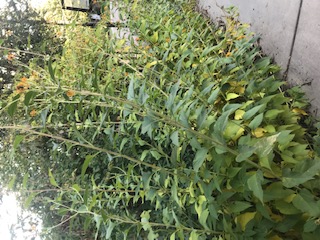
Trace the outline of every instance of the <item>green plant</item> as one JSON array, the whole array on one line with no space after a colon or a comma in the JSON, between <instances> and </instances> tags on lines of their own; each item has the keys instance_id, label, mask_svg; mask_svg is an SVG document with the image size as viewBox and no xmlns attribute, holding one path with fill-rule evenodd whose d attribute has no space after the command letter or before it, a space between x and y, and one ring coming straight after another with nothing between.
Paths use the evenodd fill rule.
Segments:
<instances>
[{"instance_id":1,"label":"green plant","mask_svg":"<svg viewBox=\"0 0 320 240\"><path fill-rule=\"evenodd\" d=\"M23 139L24 134L46 139L46 146L51 146L49 171L44 172L53 188L49 195L40 187L41 197L55 214L54 218L55 226L49 230L69 228L71 237L88 237L103 239L314 239L319 233L319 174L320 164L318 153L312 149L312 138L305 138L306 129L299 123L306 113L301 95L298 100L291 97L299 91L280 89L285 83L277 80L275 73L280 69L271 63L269 58L263 56L255 43L257 39L247 32L247 28L232 16L227 18L225 27L215 27L183 1L141 1L132 2L128 24L132 32L139 35L138 44L127 45L125 40L110 38L102 23L95 29L75 29L71 31L61 59L49 60L46 69L39 70L39 79L29 79L29 89L16 92L4 107L17 125L4 127L15 129L19 134L15 140L15 149ZM22 119L21 110L30 115ZM28 128L20 122L28 122Z\"/></svg>"}]
</instances>

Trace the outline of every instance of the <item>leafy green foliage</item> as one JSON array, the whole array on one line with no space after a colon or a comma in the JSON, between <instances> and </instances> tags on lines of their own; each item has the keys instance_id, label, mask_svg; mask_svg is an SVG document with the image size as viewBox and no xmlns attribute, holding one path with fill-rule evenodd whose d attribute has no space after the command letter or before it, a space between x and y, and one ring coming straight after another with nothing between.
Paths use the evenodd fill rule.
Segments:
<instances>
[{"instance_id":1,"label":"leafy green foliage","mask_svg":"<svg viewBox=\"0 0 320 240\"><path fill-rule=\"evenodd\" d=\"M305 137L306 129L300 125L306 114L302 97L293 100L291 96L299 91L282 91L280 87L284 84L275 77L278 67L270 63L270 59L262 55L256 44L256 38L247 33L247 28L235 20L234 16L226 17L226 27L217 27L212 25L183 1L145 1L141 0L120 8L124 13L131 9L128 24L132 32L138 35L137 44L126 45L127 40L110 37L102 22L96 29L76 28L69 32L61 59L49 60L45 69L41 70L41 81L28 78L29 90L15 92L6 104L8 113L16 124L13 128L19 133L15 141L15 148L22 147L23 134L39 138L38 142L50 150L49 163L40 165L46 167L37 172L46 177L46 186L51 185L50 191L45 191L42 184L33 188L44 192L35 196L31 195L38 205L41 201L55 213L43 213L48 233L69 230L68 240L89 237L97 239L157 239L162 238L175 239L313 239L319 234L319 154L312 149L312 142ZM31 175L20 180L25 187L30 180L36 181Z\"/></svg>"}]
</instances>

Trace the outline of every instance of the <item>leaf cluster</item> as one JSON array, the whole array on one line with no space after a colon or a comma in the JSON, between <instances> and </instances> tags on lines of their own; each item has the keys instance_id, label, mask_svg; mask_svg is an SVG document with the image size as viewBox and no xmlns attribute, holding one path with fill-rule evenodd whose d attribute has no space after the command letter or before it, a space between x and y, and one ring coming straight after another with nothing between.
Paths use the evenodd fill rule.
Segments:
<instances>
[{"instance_id":1,"label":"leaf cluster","mask_svg":"<svg viewBox=\"0 0 320 240\"><path fill-rule=\"evenodd\" d=\"M314 239L319 233L319 175L320 163L317 151L313 150L313 136L305 137L307 130L302 123L306 117L306 102L299 90L281 90L285 83L277 79L278 67L262 54L256 43L257 38L248 32L246 26L240 23L232 16L226 17L226 26L215 26L195 11L184 1L141 1L130 3L131 14L127 20L131 33L140 36L129 39L118 39L111 35L101 22L96 29L76 28L68 32L73 40L66 42L61 59L49 60L45 68L40 71L41 81L33 78L28 80L29 91L15 93L5 107L15 123L14 129L21 134L14 139L16 149L24 137L31 136L46 140L45 146L50 146L50 167L45 172L41 170L53 188L49 194L39 187L41 197L34 197L44 202L56 215L46 215L54 225L48 228L48 232L69 230L70 238L91 237L97 239ZM128 5L119 7L127 15ZM30 125L26 128L22 122L26 122ZM22 108L26 115L21 115ZM319 141L316 134L315 143Z\"/></svg>"}]
</instances>

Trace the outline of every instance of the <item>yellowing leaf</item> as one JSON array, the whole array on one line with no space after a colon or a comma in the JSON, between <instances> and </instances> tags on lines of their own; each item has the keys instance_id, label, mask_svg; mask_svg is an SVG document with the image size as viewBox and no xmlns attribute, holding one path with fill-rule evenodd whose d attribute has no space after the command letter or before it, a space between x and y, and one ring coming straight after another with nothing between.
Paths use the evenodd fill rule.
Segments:
<instances>
[{"instance_id":1,"label":"yellowing leaf","mask_svg":"<svg viewBox=\"0 0 320 240\"><path fill-rule=\"evenodd\" d=\"M252 130L252 134L256 137L259 138L263 137L265 132L267 132L266 129L262 128L256 128L253 132Z\"/></svg>"},{"instance_id":2,"label":"yellowing leaf","mask_svg":"<svg viewBox=\"0 0 320 240\"><path fill-rule=\"evenodd\" d=\"M150 41L153 43L156 43L158 40L158 32L154 32L153 36L150 37Z\"/></svg>"},{"instance_id":3,"label":"yellowing leaf","mask_svg":"<svg viewBox=\"0 0 320 240\"><path fill-rule=\"evenodd\" d=\"M269 238L267 239L270 240L284 240L282 238L277 235L275 235Z\"/></svg>"},{"instance_id":4,"label":"yellowing leaf","mask_svg":"<svg viewBox=\"0 0 320 240\"><path fill-rule=\"evenodd\" d=\"M246 225L255 217L256 213L257 212L247 212L243 214L242 214L235 218L235 222L240 224L242 231L245 231Z\"/></svg>"},{"instance_id":5,"label":"yellowing leaf","mask_svg":"<svg viewBox=\"0 0 320 240\"><path fill-rule=\"evenodd\" d=\"M245 88L243 87L238 87L234 90L240 94L243 94L245 92Z\"/></svg>"},{"instance_id":6,"label":"yellowing leaf","mask_svg":"<svg viewBox=\"0 0 320 240\"><path fill-rule=\"evenodd\" d=\"M303 109L295 108L291 110L293 111L292 112L300 114L306 116L308 115Z\"/></svg>"},{"instance_id":7,"label":"yellowing leaf","mask_svg":"<svg viewBox=\"0 0 320 240\"><path fill-rule=\"evenodd\" d=\"M278 214L271 213L270 216L273 221L277 222L281 222L283 219L284 218L280 215L276 215Z\"/></svg>"},{"instance_id":8,"label":"yellowing leaf","mask_svg":"<svg viewBox=\"0 0 320 240\"><path fill-rule=\"evenodd\" d=\"M239 95L235 93L228 93L226 99L228 101L239 97Z\"/></svg>"},{"instance_id":9,"label":"yellowing leaf","mask_svg":"<svg viewBox=\"0 0 320 240\"><path fill-rule=\"evenodd\" d=\"M264 177L269 178L279 178L274 174L269 173L271 172L264 172L263 175Z\"/></svg>"},{"instance_id":10,"label":"yellowing leaf","mask_svg":"<svg viewBox=\"0 0 320 240\"><path fill-rule=\"evenodd\" d=\"M290 195L285 198L284 199L285 202L290 203L291 203L296 196L296 194L292 194Z\"/></svg>"},{"instance_id":11,"label":"yellowing leaf","mask_svg":"<svg viewBox=\"0 0 320 240\"><path fill-rule=\"evenodd\" d=\"M147 63L145 67L147 68L145 69L148 69L157 64L157 61L154 61L150 63Z\"/></svg>"},{"instance_id":12,"label":"yellowing leaf","mask_svg":"<svg viewBox=\"0 0 320 240\"><path fill-rule=\"evenodd\" d=\"M235 141L239 139L243 134L245 131L245 129L244 128L240 128L234 137L232 137L232 140Z\"/></svg>"},{"instance_id":13,"label":"yellowing leaf","mask_svg":"<svg viewBox=\"0 0 320 240\"><path fill-rule=\"evenodd\" d=\"M237 120L241 120L245 112L244 110L239 109L237 110L236 110L234 119Z\"/></svg>"}]
</instances>

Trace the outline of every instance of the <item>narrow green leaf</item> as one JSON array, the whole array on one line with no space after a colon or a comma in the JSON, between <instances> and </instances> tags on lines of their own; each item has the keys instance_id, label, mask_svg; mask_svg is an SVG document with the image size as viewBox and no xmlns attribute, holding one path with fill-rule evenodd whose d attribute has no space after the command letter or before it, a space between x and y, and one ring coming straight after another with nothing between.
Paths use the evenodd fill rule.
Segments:
<instances>
[{"instance_id":1,"label":"narrow green leaf","mask_svg":"<svg viewBox=\"0 0 320 240\"><path fill-rule=\"evenodd\" d=\"M220 91L220 88L218 88L214 90L211 94L207 101L208 101L209 104L213 104L215 100L216 100Z\"/></svg>"},{"instance_id":2,"label":"narrow green leaf","mask_svg":"<svg viewBox=\"0 0 320 240\"><path fill-rule=\"evenodd\" d=\"M47 119L47 117L49 110L47 107L46 109L42 110L41 113L41 118L43 127L47 126L46 125Z\"/></svg>"},{"instance_id":3,"label":"narrow green leaf","mask_svg":"<svg viewBox=\"0 0 320 240\"><path fill-rule=\"evenodd\" d=\"M10 117L14 117L13 116L16 111L18 103L18 101L20 97L20 96L18 93L12 100L12 101L7 110L8 113Z\"/></svg>"},{"instance_id":4,"label":"narrow green leaf","mask_svg":"<svg viewBox=\"0 0 320 240\"><path fill-rule=\"evenodd\" d=\"M209 227L207 225L207 221L209 214L209 210L207 209L203 209L205 210L201 212L199 220L200 224L206 229L209 230Z\"/></svg>"},{"instance_id":5,"label":"narrow green leaf","mask_svg":"<svg viewBox=\"0 0 320 240\"><path fill-rule=\"evenodd\" d=\"M56 187L59 187L55 179L54 178L54 177L50 169L49 170L49 178L50 184Z\"/></svg>"},{"instance_id":6,"label":"narrow green leaf","mask_svg":"<svg viewBox=\"0 0 320 240\"><path fill-rule=\"evenodd\" d=\"M24 202L24 208L27 209L28 209L30 205L33 200L38 194L39 193L33 192L33 194L32 192Z\"/></svg>"},{"instance_id":7,"label":"narrow green leaf","mask_svg":"<svg viewBox=\"0 0 320 240\"><path fill-rule=\"evenodd\" d=\"M208 149L204 148L202 148L198 150L193 161L193 169L197 172L204 162L206 158L208 151Z\"/></svg>"},{"instance_id":8,"label":"narrow green leaf","mask_svg":"<svg viewBox=\"0 0 320 240\"><path fill-rule=\"evenodd\" d=\"M55 70L52 65L52 61L51 56L48 61L48 68L50 76L53 81L54 83L55 81Z\"/></svg>"},{"instance_id":9,"label":"narrow green leaf","mask_svg":"<svg viewBox=\"0 0 320 240\"><path fill-rule=\"evenodd\" d=\"M263 192L262 187L263 175L261 171L259 170L251 176L247 181L248 186L249 190L251 190L256 197L263 203Z\"/></svg>"},{"instance_id":10,"label":"narrow green leaf","mask_svg":"<svg viewBox=\"0 0 320 240\"><path fill-rule=\"evenodd\" d=\"M131 78L128 89L128 92L127 99L130 100L130 101L135 99L134 86L134 80L135 79Z\"/></svg>"},{"instance_id":11,"label":"narrow green leaf","mask_svg":"<svg viewBox=\"0 0 320 240\"><path fill-rule=\"evenodd\" d=\"M87 169L92 160L97 154L93 154L95 155L87 155L83 164L82 163L81 175L82 181L84 178L84 176Z\"/></svg>"},{"instance_id":12,"label":"narrow green leaf","mask_svg":"<svg viewBox=\"0 0 320 240\"><path fill-rule=\"evenodd\" d=\"M219 117L214 125L214 132L219 134L222 135L227 125L229 118L230 114L235 110L231 109L227 111L222 113L220 117Z\"/></svg>"},{"instance_id":13,"label":"narrow green leaf","mask_svg":"<svg viewBox=\"0 0 320 240\"><path fill-rule=\"evenodd\" d=\"M11 179L8 184L8 189L11 190L12 190L15 184L15 182L17 177L15 174Z\"/></svg>"},{"instance_id":14,"label":"narrow green leaf","mask_svg":"<svg viewBox=\"0 0 320 240\"><path fill-rule=\"evenodd\" d=\"M170 138L172 142L175 146L179 147L180 143L179 145L179 133L180 132L176 131L172 133L170 137Z\"/></svg>"},{"instance_id":15,"label":"narrow green leaf","mask_svg":"<svg viewBox=\"0 0 320 240\"><path fill-rule=\"evenodd\" d=\"M21 135L17 135L16 137L15 135L15 139L13 145L14 150L16 150L20 143L24 140L25 136Z\"/></svg>"},{"instance_id":16,"label":"narrow green leaf","mask_svg":"<svg viewBox=\"0 0 320 240\"><path fill-rule=\"evenodd\" d=\"M24 103L27 107L33 99L37 94L36 92L32 91L28 91L25 95L24 99Z\"/></svg>"},{"instance_id":17,"label":"narrow green leaf","mask_svg":"<svg viewBox=\"0 0 320 240\"><path fill-rule=\"evenodd\" d=\"M27 189L28 180L29 178L29 174L27 173L25 174L24 175L22 184L22 188L24 189Z\"/></svg>"},{"instance_id":18,"label":"narrow green leaf","mask_svg":"<svg viewBox=\"0 0 320 240\"><path fill-rule=\"evenodd\" d=\"M170 240L175 240L176 239L175 236L175 232L173 232L170 236Z\"/></svg>"},{"instance_id":19,"label":"narrow green leaf","mask_svg":"<svg viewBox=\"0 0 320 240\"><path fill-rule=\"evenodd\" d=\"M108 239L112 239L111 236L113 230L116 225L115 223L110 220L109 220L107 225L108 227L106 229L106 234L105 238Z\"/></svg>"}]
</instances>

